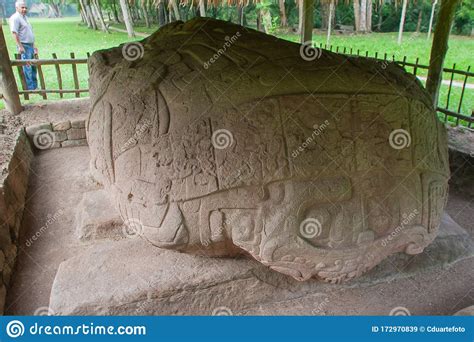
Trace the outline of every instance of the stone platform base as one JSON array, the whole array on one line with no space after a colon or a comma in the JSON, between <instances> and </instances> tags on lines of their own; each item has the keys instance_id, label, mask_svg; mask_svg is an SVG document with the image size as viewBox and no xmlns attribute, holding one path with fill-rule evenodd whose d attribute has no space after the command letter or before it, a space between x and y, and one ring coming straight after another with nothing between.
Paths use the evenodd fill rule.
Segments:
<instances>
[{"instance_id":1,"label":"stone platform base","mask_svg":"<svg viewBox=\"0 0 474 342\"><path fill-rule=\"evenodd\" d=\"M57 273L51 293L50 308L56 315L206 315L217 314L250 315L290 315L361 314L388 315L392 309L401 306L410 310L412 314L453 314L444 307L463 294L462 289L457 289L454 277L450 274L449 266L456 262L472 269L474 258L474 245L468 234L445 213L439 236L422 254L416 256L396 255L386 260L366 275L347 284L333 285L314 280L301 282L271 270L254 261L246 259L220 259L195 256L156 248L139 238L116 241L102 241L81 255L76 256L62 263ZM460 277L459 283L464 283L473 275L453 273ZM446 293L440 293L441 286Z\"/></svg>"}]
</instances>

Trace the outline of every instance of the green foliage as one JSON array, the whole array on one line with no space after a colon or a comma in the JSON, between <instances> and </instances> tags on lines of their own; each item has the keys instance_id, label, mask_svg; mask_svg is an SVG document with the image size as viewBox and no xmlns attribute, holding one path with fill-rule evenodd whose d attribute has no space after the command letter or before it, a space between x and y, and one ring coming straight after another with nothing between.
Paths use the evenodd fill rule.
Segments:
<instances>
[{"instance_id":1,"label":"green foliage","mask_svg":"<svg viewBox=\"0 0 474 342\"><path fill-rule=\"evenodd\" d=\"M454 21L454 31L458 34L470 35L474 27L474 0L466 0L461 3L457 10Z\"/></svg>"}]
</instances>

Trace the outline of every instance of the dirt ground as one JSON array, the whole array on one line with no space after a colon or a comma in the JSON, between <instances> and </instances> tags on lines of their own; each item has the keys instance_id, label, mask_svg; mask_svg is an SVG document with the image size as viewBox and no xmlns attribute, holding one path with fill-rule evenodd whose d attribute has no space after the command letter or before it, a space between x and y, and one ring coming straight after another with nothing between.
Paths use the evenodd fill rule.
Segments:
<instances>
[{"instance_id":1,"label":"dirt ground","mask_svg":"<svg viewBox=\"0 0 474 342\"><path fill-rule=\"evenodd\" d=\"M83 243L75 237L74 210L84 193L98 188L88 175L89 152L87 146L46 151L38 154L33 163L29 191L22 225L18 260L9 291L5 310L7 315L31 315L48 307L50 292L57 269L61 262L92 247L94 242ZM409 308L412 314L421 315L450 315L463 308L474 304L474 290L473 257L458 262L448 267L417 274L411 277L355 288L334 285L334 291L321 312L328 315L387 315L391 308L400 306ZM474 210L473 200L451 193L446 211L459 223L469 230L472 237ZM263 310L277 314L286 314L285 303L271 303ZM260 314L250 310L245 314ZM301 308L309 304L302 301ZM295 303L291 302L293 312Z\"/></svg>"}]
</instances>

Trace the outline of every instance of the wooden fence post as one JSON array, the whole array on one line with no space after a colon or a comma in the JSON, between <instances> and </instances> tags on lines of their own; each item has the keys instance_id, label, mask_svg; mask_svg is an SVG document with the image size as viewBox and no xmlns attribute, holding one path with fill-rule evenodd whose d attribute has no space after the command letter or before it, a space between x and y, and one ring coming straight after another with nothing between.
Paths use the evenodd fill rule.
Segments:
<instances>
[{"instance_id":1,"label":"wooden fence post","mask_svg":"<svg viewBox=\"0 0 474 342\"><path fill-rule=\"evenodd\" d=\"M11 65L11 62L9 56L8 51L5 40L2 27L0 24L0 92L3 96L6 108L10 112L14 115L19 114L22 110L22 108L19 96L18 89Z\"/></svg>"}]
</instances>

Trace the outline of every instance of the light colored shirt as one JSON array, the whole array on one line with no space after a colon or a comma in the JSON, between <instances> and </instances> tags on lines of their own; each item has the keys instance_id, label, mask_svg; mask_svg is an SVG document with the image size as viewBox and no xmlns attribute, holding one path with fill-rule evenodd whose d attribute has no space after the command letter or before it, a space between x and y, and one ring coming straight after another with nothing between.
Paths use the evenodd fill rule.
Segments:
<instances>
[{"instance_id":1,"label":"light colored shirt","mask_svg":"<svg viewBox=\"0 0 474 342\"><path fill-rule=\"evenodd\" d=\"M28 20L26 16L24 16L17 12L16 12L10 17L9 22L11 33L15 32L18 36L21 43L30 43L30 44L34 43L35 39L33 32L32 27Z\"/></svg>"}]
</instances>

